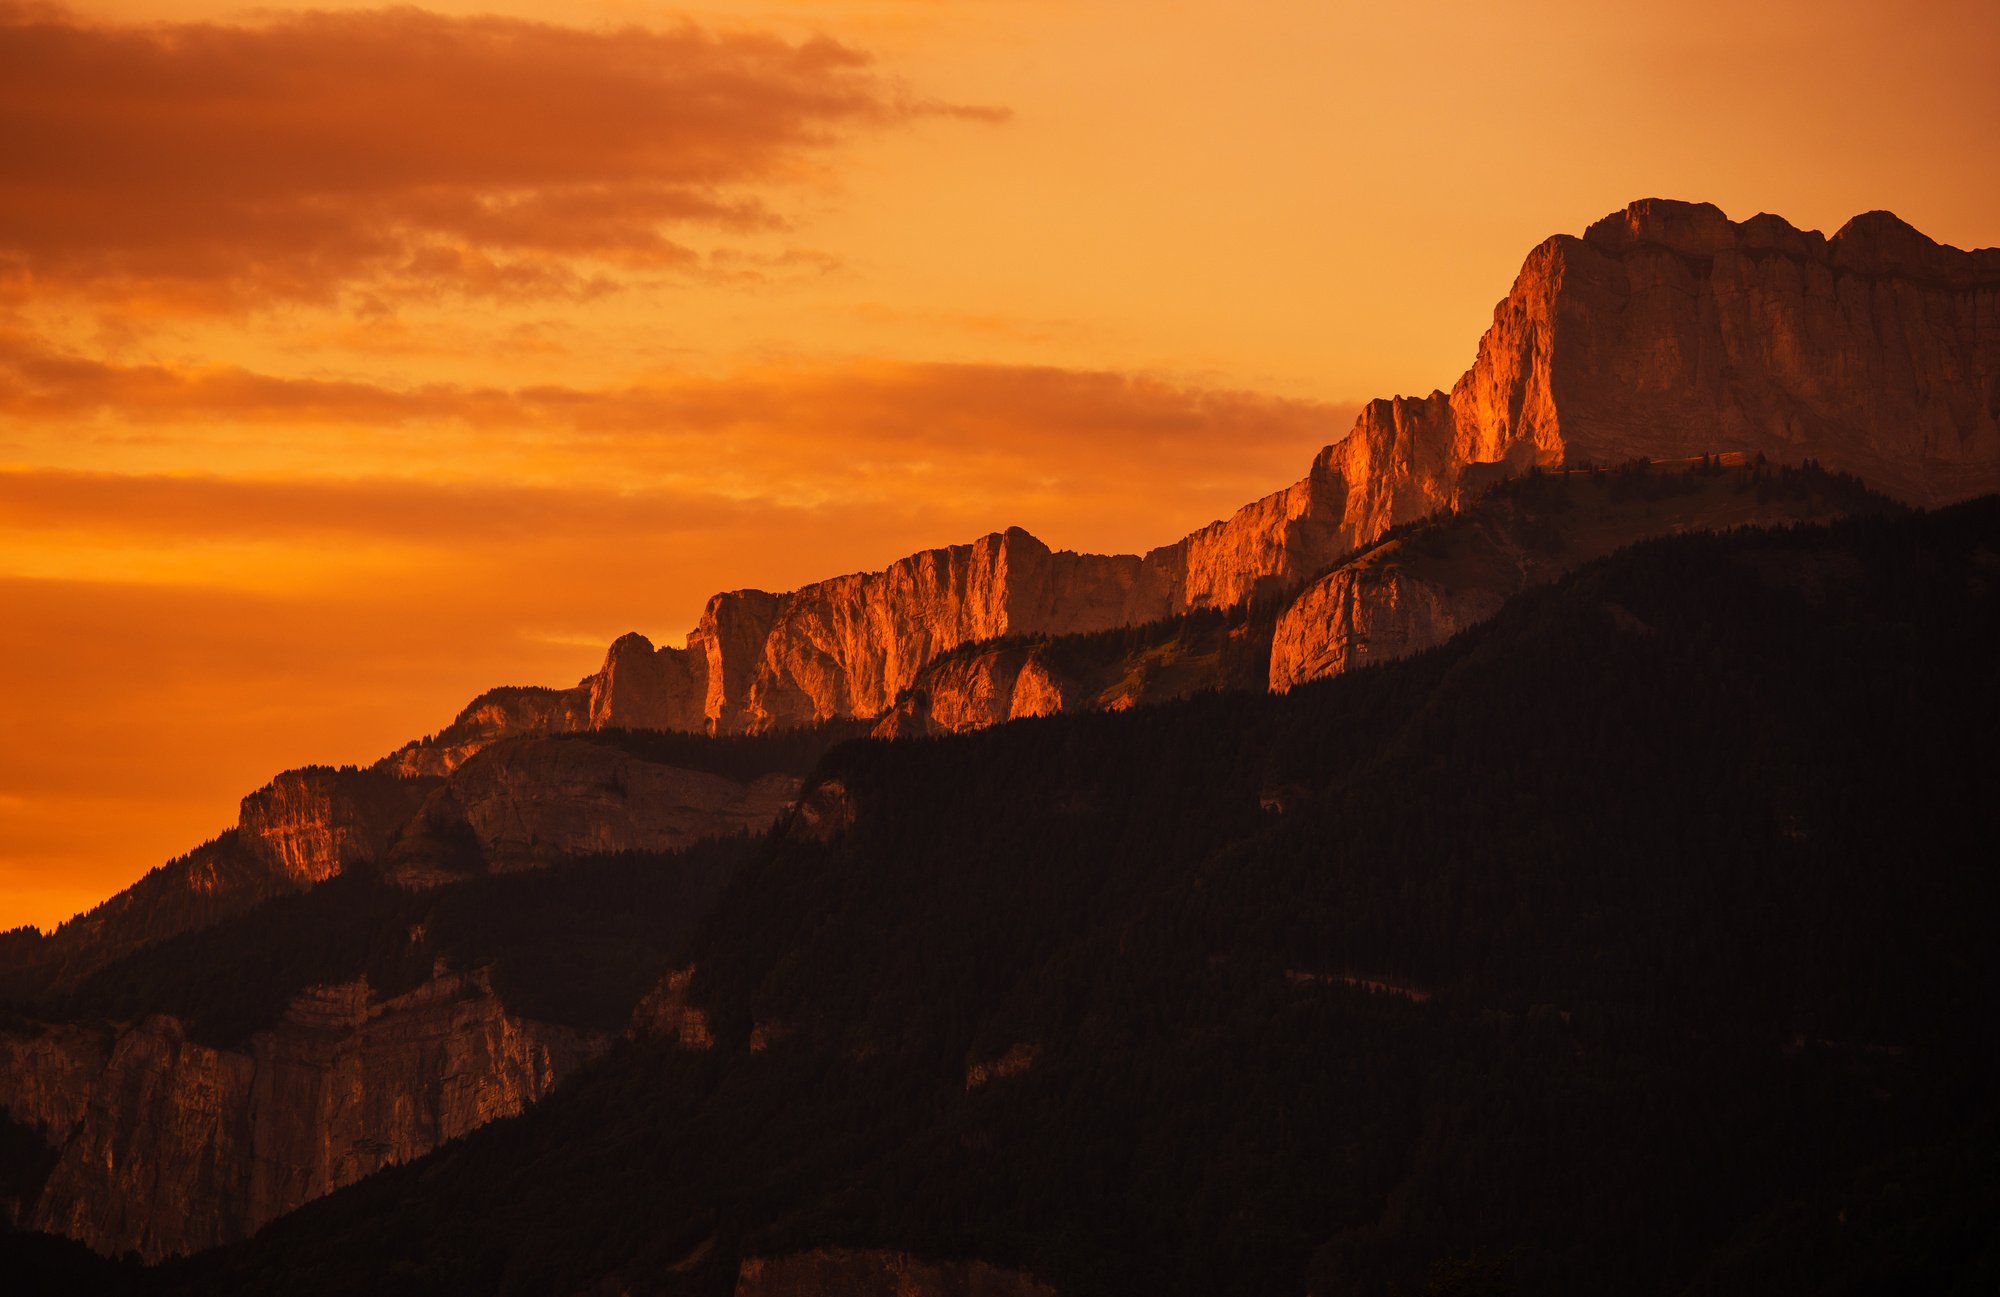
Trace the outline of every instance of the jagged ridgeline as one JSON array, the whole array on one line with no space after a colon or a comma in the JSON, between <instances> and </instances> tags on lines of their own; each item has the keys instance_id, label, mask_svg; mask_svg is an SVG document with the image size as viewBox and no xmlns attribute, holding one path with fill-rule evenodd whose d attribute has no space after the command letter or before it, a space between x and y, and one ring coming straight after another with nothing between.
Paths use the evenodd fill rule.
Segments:
<instances>
[{"instance_id":1,"label":"jagged ridgeline","mask_svg":"<svg viewBox=\"0 0 2000 1297\"><path fill-rule=\"evenodd\" d=\"M1445 510L1467 511L1491 483L1536 468L1718 457L1794 466L1810 460L1905 505L1932 506L2000 489L2000 252L1942 247L1886 212L1864 213L1828 238L1767 214L1734 223L1713 206L1650 199L1533 249L1452 391L1369 403L1346 436L1320 451L1301 480L1146 554L1092 555L1053 549L1017 528L784 593L737 589L713 596L683 648L622 636L596 672L566 689L507 687L480 695L446 728L396 750L369 772L289 771L246 800L237 827L43 940L23 931L0 941L0 969L60 965L72 981L109 958L380 856L424 809L432 859L478 831L431 782L455 774L498 740L625 728L731 734L881 718L895 734L950 730L1076 706L1110 708L1210 687L1251 683L1266 646L1261 630L1202 641L1189 633L1143 662L1053 671L1046 653L1019 651L955 658L951 675L934 668L940 656L975 641L1091 635L1249 603L1286 605L1269 637L1266 686L1277 689L1432 644L1493 611L1512 592L1644 534L1831 516L1854 506L1838 489L1773 504L1764 491L1713 490L1650 509L1608 496L1557 522L1494 510L1445 567L1412 553L1329 569L1391 531ZM475 769L466 783L490 812L537 760L518 752ZM783 790L770 785L707 797L716 814L733 798L743 820L764 812ZM569 784L615 790L627 772L570 754ZM622 834L618 845L668 845Z\"/></svg>"},{"instance_id":2,"label":"jagged ridgeline","mask_svg":"<svg viewBox=\"0 0 2000 1297\"><path fill-rule=\"evenodd\" d=\"M1066 714L922 743L849 743L825 755L798 817L740 864L692 941L677 1031L627 1044L526 1113L278 1220L248 1243L152 1274L161 1291L457 1293L831 1291L841 1275L909 1273L1009 1293L1980 1291L2000 1261L1989 1226L2000 1197L1995 1044L1979 1026L2000 1011L1990 817L2000 706L2000 501L1940 513L1648 541L1519 597L1491 621L1432 651L1273 695L1206 696L1120 714Z\"/></svg>"},{"instance_id":3,"label":"jagged ridgeline","mask_svg":"<svg viewBox=\"0 0 2000 1297\"><path fill-rule=\"evenodd\" d=\"M689 1290L760 1296L895 1284L932 1292L1571 1290L1760 1282L1794 1264L1861 1276L1882 1257L1964 1257L1950 1229L1991 1196L1983 1043L1941 1025L1989 1012L1990 966L1966 926L1992 917L1971 814L1995 786L1973 726L1991 718L1991 507L1760 538L1729 531L1895 514L2000 488L2000 251L1945 249L1883 212L1831 236L1654 199L1535 248L1453 390L1376 402L1290 486L1145 555L1076 555L1014 529L791 591L717 594L682 648L627 635L575 686L497 688L371 767L289 770L243 799L235 826L54 932L0 934L0 1200L9 1221L153 1260L243 1238L288 1210L555 1096L546 1110L274 1228L247 1250L137 1281L274 1289L346 1291L370 1258L391 1258L407 1291ZM16 1259L61 1272L73 1254L36 1242ZM1826 1232L1835 1187L1863 1229ZM1612 1238L1646 1261L1617 1271Z\"/></svg>"}]
</instances>

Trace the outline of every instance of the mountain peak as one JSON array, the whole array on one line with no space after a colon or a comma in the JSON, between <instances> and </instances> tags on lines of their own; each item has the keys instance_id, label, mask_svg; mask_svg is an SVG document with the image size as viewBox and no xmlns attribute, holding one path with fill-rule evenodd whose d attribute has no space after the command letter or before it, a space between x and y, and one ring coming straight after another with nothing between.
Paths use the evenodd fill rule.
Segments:
<instances>
[{"instance_id":1,"label":"mountain peak","mask_svg":"<svg viewBox=\"0 0 2000 1297\"><path fill-rule=\"evenodd\" d=\"M1646 198L1631 202L1628 206L1591 224L1585 231L1584 240L1616 254L1644 244L1656 244L1686 254L1711 255L1737 243L1737 229L1721 209L1711 204L1659 198Z\"/></svg>"}]
</instances>

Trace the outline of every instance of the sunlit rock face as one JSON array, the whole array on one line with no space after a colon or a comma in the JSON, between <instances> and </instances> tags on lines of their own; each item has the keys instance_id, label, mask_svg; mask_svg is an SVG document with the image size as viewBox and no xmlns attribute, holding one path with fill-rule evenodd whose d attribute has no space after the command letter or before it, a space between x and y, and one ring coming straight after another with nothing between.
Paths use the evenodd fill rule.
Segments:
<instances>
[{"instance_id":1,"label":"sunlit rock face","mask_svg":"<svg viewBox=\"0 0 2000 1297\"><path fill-rule=\"evenodd\" d=\"M1895 506L1846 480L1802 472L1787 486L1773 487L1770 474L1736 456L1737 464L1699 473L1672 462L1640 474L1624 471L1551 475L1494 491L1457 515L1360 551L1310 583L1283 609L1273 630L1268 687L1281 692L1306 681L1417 653L1493 616L1514 595L1637 541L1670 533L1827 521L1857 510ZM1540 506L1521 498L1539 483Z\"/></svg>"},{"instance_id":2,"label":"sunlit rock face","mask_svg":"<svg viewBox=\"0 0 2000 1297\"><path fill-rule=\"evenodd\" d=\"M1050 549L1023 530L1013 529L964 545L919 553L878 572L839 577L780 596L759 596L756 608L738 611L747 594L716 596L695 636L711 653L710 721L718 732L754 731L803 724L834 717L879 715L931 659L962 643L1018 633L1103 629L1162 614L1163 594L1142 583L1142 561L1134 556L1084 555Z\"/></svg>"},{"instance_id":3,"label":"sunlit rock face","mask_svg":"<svg viewBox=\"0 0 2000 1297\"><path fill-rule=\"evenodd\" d=\"M782 1256L745 1258L739 1270L735 1297L943 1297L1056 1297L1056 1290L1019 1271L1004 1269L978 1261L928 1261L898 1251L822 1249Z\"/></svg>"},{"instance_id":4,"label":"sunlit rock face","mask_svg":"<svg viewBox=\"0 0 2000 1297\"><path fill-rule=\"evenodd\" d=\"M1346 437L1320 451L1302 480L1145 556L1056 552L1018 528L783 594L744 590L714 596L685 648L655 647L638 635L618 640L599 673L567 691L494 691L444 732L391 758L405 772L442 773L497 737L619 725L736 733L887 712L930 659L960 644L1012 634L1063 634L1134 623L1291 591L1330 563L1395 526L1457 505L1481 487L1534 465L1676 458L1714 452L1762 453L1783 464L1814 458L1909 503L1934 505L2000 488L2000 251L1943 248L1887 213L1860 215L1829 239L1767 215L1732 223L1714 206L1650 199L1534 248L1453 390L1371 402ZM1413 589L1390 592L1414 618L1455 626L1463 615ZM990 685L958 691L971 705L1006 688L996 674Z\"/></svg>"},{"instance_id":5,"label":"sunlit rock face","mask_svg":"<svg viewBox=\"0 0 2000 1297\"><path fill-rule=\"evenodd\" d=\"M687 649L656 649L647 637L632 632L613 643L599 672L582 683L589 691L588 715L590 728L657 729L699 731L706 728L706 712L708 659L705 653Z\"/></svg>"},{"instance_id":6,"label":"sunlit rock face","mask_svg":"<svg viewBox=\"0 0 2000 1297\"><path fill-rule=\"evenodd\" d=\"M1967 252L1937 245L1887 212L1858 216L1830 239L1765 214L1736 224L1712 206L1653 199L1593 224L1582 238L1558 235L1534 249L1480 344L1476 362L1448 394L1373 402L1351 432L1316 462L1347 485L1341 527L1349 546L1460 498L1463 488L1538 463L1614 462L1743 450L1793 464L1812 457L1913 505L1955 501L2000 488L2000 249Z\"/></svg>"},{"instance_id":7,"label":"sunlit rock face","mask_svg":"<svg viewBox=\"0 0 2000 1297\"><path fill-rule=\"evenodd\" d=\"M981 728L1016 718L1052 714L1075 706L1082 702L1080 688L1051 669L1036 645L1000 644L990 648L939 660L920 674L918 686L891 708L873 732L880 738L911 737Z\"/></svg>"},{"instance_id":8,"label":"sunlit rock face","mask_svg":"<svg viewBox=\"0 0 2000 1297\"><path fill-rule=\"evenodd\" d=\"M110 1255L134 1249L149 1261L245 1237L268 1220L389 1164L409 1160L498 1117L519 1112L609 1042L576 1031L509 1016L481 975L441 974L408 995L371 1003L366 982L314 989L295 999L281 1024L233 1049L217 1049L188 1039L176 1019L160 1014L116 1029L64 1026L0 1031L0 1100L15 1121L40 1129L56 1150L56 1163L25 1221L27 1227L68 1235Z\"/></svg>"},{"instance_id":9,"label":"sunlit rock face","mask_svg":"<svg viewBox=\"0 0 2000 1297\"><path fill-rule=\"evenodd\" d=\"M1913 505L1941 504L2000 489L2000 248L1970 252L1939 246L1886 211L1858 215L1828 240L1767 215L1732 225L1713 207L1652 200L1595 223L1581 241L1558 242L1563 310L1555 340L1554 384L1559 433L1575 458L1612 459L1642 453L1658 456L1728 449L1759 451L1789 463L1810 456Z\"/></svg>"},{"instance_id":10,"label":"sunlit rock face","mask_svg":"<svg viewBox=\"0 0 2000 1297\"><path fill-rule=\"evenodd\" d=\"M301 887L328 878L356 862L378 858L421 801L426 784L371 772L321 768L287 771L242 800L238 826L247 849Z\"/></svg>"},{"instance_id":11,"label":"sunlit rock face","mask_svg":"<svg viewBox=\"0 0 2000 1297\"><path fill-rule=\"evenodd\" d=\"M566 690L535 687L503 687L489 690L471 703L441 732L405 745L378 764L404 776L448 775L472 755L500 738L575 732L590 727L594 676ZM617 648L607 655L606 673Z\"/></svg>"},{"instance_id":12,"label":"sunlit rock face","mask_svg":"<svg viewBox=\"0 0 2000 1297\"><path fill-rule=\"evenodd\" d=\"M1254 596L1284 591L1353 545L1352 535L1343 525L1348 486L1332 469L1324 450L1301 481L1252 503L1174 543L1148 553L1144 561L1151 585L1165 589L1168 597L1153 616L1168 615L1197 608L1226 608Z\"/></svg>"},{"instance_id":13,"label":"sunlit rock face","mask_svg":"<svg viewBox=\"0 0 2000 1297\"><path fill-rule=\"evenodd\" d=\"M238 823L215 839L147 873L138 882L20 951L17 972L38 989L70 987L116 958L151 943L206 926L270 898L305 888L360 862L379 858L439 781L401 776L384 767L366 770L314 767L284 772L241 801Z\"/></svg>"}]
</instances>

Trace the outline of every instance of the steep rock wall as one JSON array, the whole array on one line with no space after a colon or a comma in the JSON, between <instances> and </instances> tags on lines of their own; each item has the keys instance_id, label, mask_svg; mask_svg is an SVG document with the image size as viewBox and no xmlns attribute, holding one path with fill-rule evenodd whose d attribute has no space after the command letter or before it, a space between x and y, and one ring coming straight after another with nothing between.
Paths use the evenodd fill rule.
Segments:
<instances>
[{"instance_id":1,"label":"steep rock wall","mask_svg":"<svg viewBox=\"0 0 2000 1297\"><path fill-rule=\"evenodd\" d=\"M961 643L1009 634L1064 634L1138 622L1290 590L1337 558L1397 525L1456 505L1477 489L1533 465L1676 458L1711 452L1761 453L1786 464L1813 458L1913 504L1943 503L2000 488L2000 250L1962 251L1938 245L1886 212L1859 215L1830 239L1764 214L1738 224L1712 206L1651 199L1534 248L1453 390L1371 402L1346 437L1320 451L1302 480L1141 558L1055 552L1019 529L907 558L880 572L840 577L785 594L743 590L714 597L684 650L622 640L561 723L608 725L612 698L635 723L736 732L883 713L928 660ZM547 728L554 711L524 720Z\"/></svg>"},{"instance_id":2,"label":"steep rock wall","mask_svg":"<svg viewBox=\"0 0 2000 1297\"><path fill-rule=\"evenodd\" d=\"M922 670L912 690L889 710L873 732L880 738L909 737L981 728L1016 718L1051 714L1078 706L1084 701L1084 686L1053 669L1038 646L1011 643L939 660Z\"/></svg>"},{"instance_id":3,"label":"steep rock wall","mask_svg":"<svg viewBox=\"0 0 2000 1297\"><path fill-rule=\"evenodd\" d=\"M321 881L358 862L379 858L429 790L431 781L396 777L379 772L316 767L285 772L241 801L238 828L248 849L291 882L302 887Z\"/></svg>"},{"instance_id":4,"label":"steep rock wall","mask_svg":"<svg viewBox=\"0 0 2000 1297\"><path fill-rule=\"evenodd\" d=\"M913 555L880 572L838 577L778 597L742 592L713 599L694 638L709 650L711 666L708 720L721 733L800 725L837 716L872 716L883 712L933 657L962 643L1014 633L1102 629L1163 614L1161 594L1141 581L1142 561L1134 556L1102 556L1053 551L1023 530L1013 529L963 545Z\"/></svg>"},{"instance_id":5,"label":"steep rock wall","mask_svg":"<svg viewBox=\"0 0 2000 1297\"><path fill-rule=\"evenodd\" d=\"M1351 545L1456 500L1463 489L1528 465L1672 458L1711 452L1762 453L1787 464L1813 458L1911 504L1943 504L2000 488L2000 250L1963 251L1937 245L1887 212L1858 216L1830 239L1765 214L1737 224L1711 205L1643 200L1592 225L1582 238L1556 236L1534 249L1480 344L1476 362L1447 395L1377 401L1365 408L1349 436L1321 455L1348 490L1342 526Z\"/></svg>"},{"instance_id":6,"label":"steep rock wall","mask_svg":"<svg viewBox=\"0 0 2000 1297\"><path fill-rule=\"evenodd\" d=\"M450 875L434 875L428 841L471 841L488 869L507 870L532 867L563 856L604 852L674 850L704 838L766 830L798 794L798 778L772 774L744 784L718 775L659 764L600 743L549 738L524 740L493 747L468 760L427 802L401 847L390 859L390 874L408 885L448 882Z\"/></svg>"},{"instance_id":7,"label":"steep rock wall","mask_svg":"<svg viewBox=\"0 0 2000 1297\"><path fill-rule=\"evenodd\" d=\"M23 995L71 985L126 953L177 934L205 927L272 897L305 888L363 860L379 859L438 782L435 778L406 778L385 768L363 770L317 767L285 772L241 800L238 823L208 843L147 873L137 883L15 953L16 964L0 982L0 992Z\"/></svg>"},{"instance_id":8,"label":"steep rock wall","mask_svg":"<svg viewBox=\"0 0 2000 1297\"><path fill-rule=\"evenodd\" d=\"M177 1020L161 1014L112 1030L67 1025L0 1033L0 1100L16 1120L40 1128L58 1151L56 1164L27 1217L29 1227L67 1235L112 1255L135 1249L149 1261L241 1238L276 1216L393 1162L406 1161L496 1118L519 1111L606 1045L601 1039L508 1015L481 975L442 974L411 994L371 1004L365 982L316 989L296 999L281 1024L237 1049L214 1049L187 1038Z\"/></svg>"},{"instance_id":9,"label":"steep rock wall","mask_svg":"<svg viewBox=\"0 0 2000 1297\"><path fill-rule=\"evenodd\" d=\"M1712 474L1666 468L1562 475L1544 479L1538 490L1499 491L1453 517L1359 553L1308 585L1282 611L1273 630L1268 687L1280 692L1310 680L1421 652L1494 615L1515 593L1556 579L1581 564L1649 537L1682 532L1824 521L1861 510L1889 507L1888 502L1841 479L1810 473L1775 472L1741 464Z\"/></svg>"},{"instance_id":10,"label":"steep rock wall","mask_svg":"<svg viewBox=\"0 0 2000 1297\"><path fill-rule=\"evenodd\" d=\"M409 743L383 759L378 766L404 776L446 776L474 754L500 738L574 732L591 727L593 687L597 677L590 677L566 690L537 687L499 687L482 694L463 709L450 725L436 734ZM599 674L609 676L611 661L618 656L620 640L607 655L607 667ZM627 636L647 644L643 637Z\"/></svg>"}]
</instances>

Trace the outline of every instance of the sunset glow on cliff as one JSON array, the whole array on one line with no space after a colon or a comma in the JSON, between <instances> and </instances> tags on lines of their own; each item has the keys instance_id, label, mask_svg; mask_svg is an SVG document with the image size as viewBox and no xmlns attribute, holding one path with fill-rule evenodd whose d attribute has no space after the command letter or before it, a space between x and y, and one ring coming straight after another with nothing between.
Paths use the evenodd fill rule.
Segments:
<instances>
[{"instance_id":1,"label":"sunset glow on cliff","mask_svg":"<svg viewBox=\"0 0 2000 1297\"><path fill-rule=\"evenodd\" d=\"M54 6L0 2L0 925L57 923L232 822L237 798L288 765L373 761L496 683L572 684L628 629L677 644L713 590L789 587L1016 525L1061 548L1144 551L1295 479L1368 398L1448 386L1533 243L1648 193L1709 200L1740 219L1766 209L1827 230L1878 206L1961 248L2000 243L1991 147L2000 16L1990 4L1687 6L1622 15L1585 3L1357 5L1292 0L1166 5L1127 0L723 0L684 9L618 0L263 10L192 0Z\"/></svg>"}]
</instances>

